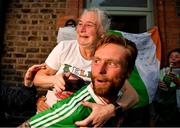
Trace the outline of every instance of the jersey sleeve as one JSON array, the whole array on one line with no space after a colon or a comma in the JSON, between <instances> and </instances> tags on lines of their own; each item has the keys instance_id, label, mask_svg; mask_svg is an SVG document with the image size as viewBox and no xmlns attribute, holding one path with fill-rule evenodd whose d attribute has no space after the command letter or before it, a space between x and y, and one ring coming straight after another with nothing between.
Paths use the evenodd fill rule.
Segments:
<instances>
[{"instance_id":1,"label":"jersey sleeve","mask_svg":"<svg viewBox=\"0 0 180 128\"><path fill-rule=\"evenodd\" d=\"M53 69L58 70L60 67L62 60L62 55L64 44L62 41L61 43L60 43L57 45L56 46L51 52L45 61L46 64Z\"/></svg>"}]
</instances>

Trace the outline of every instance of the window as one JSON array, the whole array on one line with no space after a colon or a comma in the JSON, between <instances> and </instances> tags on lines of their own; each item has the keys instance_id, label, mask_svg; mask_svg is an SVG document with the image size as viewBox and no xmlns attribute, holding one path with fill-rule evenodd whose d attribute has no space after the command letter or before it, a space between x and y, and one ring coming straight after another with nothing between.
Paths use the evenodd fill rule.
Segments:
<instances>
[{"instance_id":1,"label":"window","mask_svg":"<svg viewBox=\"0 0 180 128\"><path fill-rule=\"evenodd\" d=\"M135 32L137 33L146 31L153 26L153 17L152 0L86 0L86 6L87 8L92 7L98 7L103 9L107 11L110 16L112 17L112 26L115 30L116 29L128 32ZM113 26L114 25L116 25L116 26Z\"/></svg>"},{"instance_id":2,"label":"window","mask_svg":"<svg viewBox=\"0 0 180 128\"><path fill-rule=\"evenodd\" d=\"M110 6L111 7L134 7L143 8L147 8L148 6L148 0L86 0L88 5L91 6L95 6L106 7Z\"/></svg>"}]
</instances>

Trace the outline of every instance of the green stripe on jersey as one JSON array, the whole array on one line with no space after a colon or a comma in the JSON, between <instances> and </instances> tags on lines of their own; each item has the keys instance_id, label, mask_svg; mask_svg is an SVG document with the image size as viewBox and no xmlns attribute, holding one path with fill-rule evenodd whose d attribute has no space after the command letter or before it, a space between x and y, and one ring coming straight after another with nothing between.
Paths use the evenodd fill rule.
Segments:
<instances>
[{"instance_id":1,"label":"green stripe on jersey","mask_svg":"<svg viewBox=\"0 0 180 128\"><path fill-rule=\"evenodd\" d=\"M34 127L60 127L67 126L67 125L72 127L73 125L75 128L74 122L80 120L84 119L90 114L91 110L91 109L88 108L81 105L80 102L83 100L93 102L95 102L92 98L87 89L87 86L84 87L72 95L68 98L63 100L58 101L58 103L54 104L53 107L34 116L30 119L30 125ZM80 113L81 111L81 114L77 114ZM82 113L83 111L83 115Z\"/></svg>"}]
</instances>

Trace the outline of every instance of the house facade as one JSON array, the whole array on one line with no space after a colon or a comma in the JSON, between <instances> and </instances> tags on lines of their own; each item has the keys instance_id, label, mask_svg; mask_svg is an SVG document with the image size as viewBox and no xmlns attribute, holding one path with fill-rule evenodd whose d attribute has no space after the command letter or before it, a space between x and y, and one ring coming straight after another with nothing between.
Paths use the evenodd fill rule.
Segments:
<instances>
[{"instance_id":1,"label":"house facade","mask_svg":"<svg viewBox=\"0 0 180 128\"><path fill-rule=\"evenodd\" d=\"M48 55L57 43L56 42L57 31L59 26L63 26L66 19L62 17L73 16L76 20L82 14L83 9L95 6L105 9L110 16L112 20L112 26L115 29L124 31L128 32L137 33L145 32L153 26L157 26L158 27L161 40L162 44L162 51L161 66L165 66L167 63L167 58L166 57L169 51L176 47L180 47L180 0L5 0L7 1L0 0L0 49L1 53L0 74L0 80L1 82L9 85L16 86L22 85L24 74L28 67L34 64L38 64L44 62Z\"/></svg>"}]
</instances>

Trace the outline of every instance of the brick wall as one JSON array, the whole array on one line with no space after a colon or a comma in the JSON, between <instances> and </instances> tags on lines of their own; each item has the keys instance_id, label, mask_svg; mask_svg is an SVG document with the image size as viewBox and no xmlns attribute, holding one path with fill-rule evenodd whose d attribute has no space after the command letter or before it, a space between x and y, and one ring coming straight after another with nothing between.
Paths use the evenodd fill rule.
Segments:
<instances>
[{"instance_id":1,"label":"brick wall","mask_svg":"<svg viewBox=\"0 0 180 128\"><path fill-rule=\"evenodd\" d=\"M162 65L160 66L166 66L167 64L167 55L169 51L175 48L180 47L179 39L180 31L180 17L177 16L177 14L175 4L175 0L154 0L154 10L155 22L158 27L159 27L161 37L162 45Z\"/></svg>"},{"instance_id":2,"label":"brick wall","mask_svg":"<svg viewBox=\"0 0 180 128\"><path fill-rule=\"evenodd\" d=\"M8 5L6 13L5 25L4 40L1 44L3 43L5 47L2 55L1 54L0 73L0 81L9 85L17 86L22 84L24 74L28 67L34 64L38 64L43 62L56 44L57 24L57 20L64 16L73 15L77 17L81 14L84 4L84 0L6 0ZM155 23L159 28L161 38L162 42L162 66L166 65L167 61L166 57L168 52L172 49L176 47L180 47L179 39L180 37L180 17L177 17L176 12L175 4L175 0L153 0L154 4L154 19ZM58 22L64 22L63 20Z\"/></svg>"},{"instance_id":3,"label":"brick wall","mask_svg":"<svg viewBox=\"0 0 180 128\"><path fill-rule=\"evenodd\" d=\"M9 0L6 14L5 24L4 41L3 43L5 47L1 56L0 73L0 78L1 82L10 85L14 86L18 86L22 84L24 74L28 67L34 64L38 64L44 62L46 58L50 52L56 44L56 36L57 32L56 23L58 18L65 15L69 14L68 10L71 10L71 8L66 8L73 5L70 4L71 0ZM77 12L78 6L76 7L74 12ZM76 13L74 13L74 15L79 15ZM73 0L73 1L77 3L77 1Z\"/></svg>"}]
</instances>

